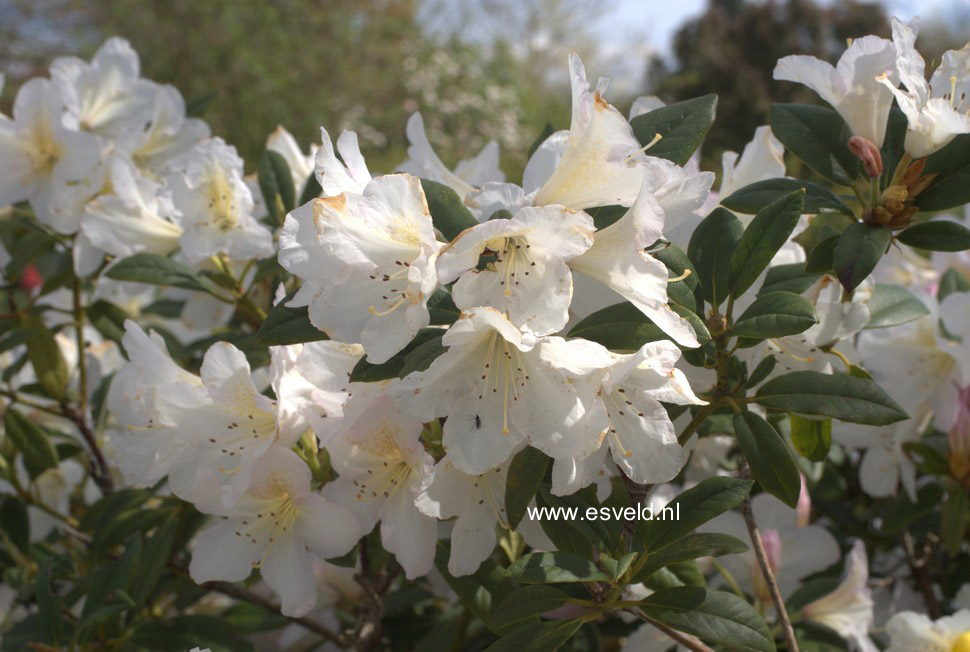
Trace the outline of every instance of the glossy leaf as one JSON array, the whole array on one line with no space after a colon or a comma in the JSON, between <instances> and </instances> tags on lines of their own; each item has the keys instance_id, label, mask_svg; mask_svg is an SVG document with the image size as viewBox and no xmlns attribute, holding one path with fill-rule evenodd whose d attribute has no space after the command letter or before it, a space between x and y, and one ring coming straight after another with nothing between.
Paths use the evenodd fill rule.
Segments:
<instances>
[{"instance_id":1,"label":"glossy leaf","mask_svg":"<svg viewBox=\"0 0 970 652\"><path fill-rule=\"evenodd\" d=\"M846 228L833 250L833 268L844 288L851 292L868 277L886 252L892 238L892 230L883 226L873 226L857 221Z\"/></svg>"},{"instance_id":2,"label":"glossy leaf","mask_svg":"<svg viewBox=\"0 0 970 652\"><path fill-rule=\"evenodd\" d=\"M777 178L755 182L739 189L720 202L723 206L738 213L755 214L763 208L792 192L800 190L805 190L803 210L807 213L837 212L851 217L855 214L838 196L826 187L816 183L797 179Z\"/></svg>"},{"instance_id":3,"label":"glossy leaf","mask_svg":"<svg viewBox=\"0 0 970 652\"><path fill-rule=\"evenodd\" d=\"M658 133L663 138L649 149L649 155L669 160L681 166L685 165L703 141L715 119L718 97L713 94L703 96L667 105L636 117L630 123L635 135L642 145L648 145Z\"/></svg>"},{"instance_id":4,"label":"glossy leaf","mask_svg":"<svg viewBox=\"0 0 970 652\"><path fill-rule=\"evenodd\" d=\"M773 135L793 154L822 176L840 185L848 185L861 173L861 163L848 149L847 142L852 135L845 122L836 111L822 106L799 104L774 104L771 108L770 122Z\"/></svg>"},{"instance_id":5,"label":"glossy leaf","mask_svg":"<svg viewBox=\"0 0 970 652\"><path fill-rule=\"evenodd\" d=\"M546 472L550 458L540 451L531 447L526 447L515 455L510 463L507 475L505 498L505 506L509 527L513 529L517 528L525 514L527 507L535 495Z\"/></svg>"},{"instance_id":6,"label":"glossy leaf","mask_svg":"<svg viewBox=\"0 0 970 652\"><path fill-rule=\"evenodd\" d=\"M719 207L710 213L697 227L691 237L687 253L697 272L704 300L716 307L720 305L729 295L731 286L731 259L744 231L741 221L729 211Z\"/></svg>"},{"instance_id":7,"label":"glossy leaf","mask_svg":"<svg viewBox=\"0 0 970 652\"><path fill-rule=\"evenodd\" d=\"M465 229L475 226L478 222L470 211L464 204L458 194L452 189L444 184L426 179L421 179L421 183L434 226L448 241L452 240Z\"/></svg>"},{"instance_id":8,"label":"glossy leaf","mask_svg":"<svg viewBox=\"0 0 970 652\"><path fill-rule=\"evenodd\" d=\"M896 239L905 244L916 248L934 251L956 252L970 249L970 230L961 224L948 220L935 220L911 226L896 235Z\"/></svg>"},{"instance_id":9,"label":"glossy leaf","mask_svg":"<svg viewBox=\"0 0 970 652\"><path fill-rule=\"evenodd\" d=\"M815 309L809 301L801 296L790 292L779 291L758 296L748 309L744 311L730 329L729 334L742 337L759 338L773 338L797 334L803 332L818 322L818 318Z\"/></svg>"},{"instance_id":10,"label":"glossy leaf","mask_svg":"<svg viewBox=\"0 0 970 652\"><path fill-rule=\"evenodd\" d=\"M783 439L770 423L755 413L745 410L734 415L734 429L741 451L748 463L753 477L763 489L794 509L797 504L801 486L799 470L788 448Z\"/></svg>"},{"instance_id":11,"label":"glossy leaf","mask_svg":"<svg viewBox=\"0 0 970 652\"><path fill-rule=\"evenodd\" d=\"M908 290L898 285L876 284L871 297L867 304L870 311L870 319L864 328L869 329L883 328L900 325L916 320L930 313L929 309L915 296Z\"/></svg>"},{"instance_id":12,"label":"glossy leaf","mask_svg":"<svg viewBox=\"0 0 970 652\"><path fill-rule=\"evenodd\" d=\"M881 388L873 381L841 374L825 374L813 371L795 371L775 378L762 385L758 390L755 397L756 402L766 407L805 415L834 418L849 422L870 425L888 425L908 418L908 414Z\"/></svg>"}]
</instances>

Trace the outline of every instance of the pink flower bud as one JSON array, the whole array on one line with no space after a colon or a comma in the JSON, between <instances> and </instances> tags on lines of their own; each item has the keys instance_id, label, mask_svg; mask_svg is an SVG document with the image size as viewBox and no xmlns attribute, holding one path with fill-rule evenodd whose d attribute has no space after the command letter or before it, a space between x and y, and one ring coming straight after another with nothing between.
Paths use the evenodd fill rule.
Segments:
<instances>
[{"instance_id":1,"label":"pink flower bud","mask_svg":"<svg viewBox=\"0 0 970 652\"><path fill-rule=\"evenodd\" d=\"M956 419L948 434L948 459L951 473L957 479L965 483L970 481L970 386L959 389L959 399Z\"/></svg>"},{"instance_id":2,"label":"pink flower bud","mask_svg":"<svg viewBox=\"0 0 970 652\"><path fill-rule=\"evenodd\" d=\"M19 283L21 289L31 294L43 285L44 280L38 268L34 264L29 264L24 267Z\"/></svg>"},{"instance_id":3,"label":"pink flower bud","mask_svg":"<svg viewBox=\"0 0 970 652\"><path fill-rule=\"evenodd\" d=\"M806 480L804 474L800 474L800 478L801 486L799 498L796 507L796 523L798 527L803 527L808 525L810 521L811 507L811 499L808 491Z\"/></svg>"},{"instance_id":4,"label":"pink flower bud","mask_svg":"<svg viewBox=\"0 0 970 652\"><path fill-rule=\"evenodd\" d=\"M848 142L848 147L853 154L863 162L863 166L867 175L871 177L876 177L882 174L883 170L883 165L879 148L872 142L864 138L857 136L852 136Z\"/></svg>"}]
</instances>

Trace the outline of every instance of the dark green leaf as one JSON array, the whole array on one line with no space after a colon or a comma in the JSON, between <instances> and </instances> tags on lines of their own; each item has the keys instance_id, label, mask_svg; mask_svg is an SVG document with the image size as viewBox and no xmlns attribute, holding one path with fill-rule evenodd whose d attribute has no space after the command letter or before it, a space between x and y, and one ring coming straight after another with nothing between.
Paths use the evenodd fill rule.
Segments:
<instances>
[{"instance_id":1,"label":"dark green leaf","mask_svg":"<svg viewBox=\"0 0 970 652\"><path fill-rule=\"evenodd\" d=\"M870 312L870 319L865 328L870 329L889 327L907 323L930 313L929 309L916 297L906 289L898 285L876 284L868 305Z\"/></svg>"},{"instance_id":2,"label":"dark green leaf","mask_svg":"<svg viewBox=\"0 0 970 652\"><path fill-rule=\"evenodd\" d=\"M758 296L730 328L729 334L740 337L761 338L772 338L792 335L803 332L818 322L818 318L815 309L810 302L801 296L790 292L778 291Z\"/></svg>"},{"instance_id":3,"label":"dark green leaf","mask_svg":"<svg viewBox=\"0 0 970 652\"><path fill-rule=\"evenodd\" d=\"M907 413L873 381L840 374L825 374L814 371L795 371L775 378L762 385L756 393L755 401L766 407L812 416L829 417L855 423L870 425L888 425L908 418Z\"/></svg>"},{"instance_id":4,"label":"dark green leaf","mask_svg":"<svg viewBox=\"0 0 970 652\"><path fill-rule=\"evenodd\" d=\"M106 273L107 277L117 280L138 282L153 285L168 286L204 292L211 292L214 288L212 283L196 275L194 271L182 264L172 259L159 255L147 253L139 253L124 259L111 267Z\"/></svg>"},{"instance_id":5,"label":"dark green leaf","mask_svg":"<svg viewBox=\"0 0 970 652\"><path fill-rule=\"evenodd\" d=\"M967 491L958 486L950 489L946 500L943 504L941 516L941 532L945 550L951 557L955 557L958 553L962 544L965 539L964 534L966 529L968 506Z\"/></svg>"},{"instance_id":6,"label":"dark green leaf","mask_svg":"<svg viewBox=\"0 0 970 652\"><path fill-rule=\"evenodd\" d=\"M582 620L563 621L559 620L529 624L513 631L486 648L484 652L548 652L559 648L570 639L583 624Z\"/></svg>"},{"instance_id":7,"label":"dark green leaf","mask_svg":"<svg viewBox=\"0 0 970 652\"><path fill-rule=\"evenodd\" d=\"M806 272L805 263L795 263L775 266L768 269L763 285L758 292L758 296L777 291L787 291L797 294L801 294L807 290L820 278L821 274Z\"/></svg>"},{"instance_id":8,"label":"dark green leaf","mask_svg":"<svg viewBox=\"0 0 970 652\"><path fill-rule=\"evenodd\" d=\"M476 572L468 576L454 577L448 571L448 561L450 554L450 543L439 539L436 549L435 565L450 587L460 598L462 605L483 621L494 632L500 635L508 630L507 626L503 627L492 623L492 615L497 606L517 588L508 578L504 569L489 558L484 561Z\"/></svg>"},{"instance_id":9,"label":"dark green leaf","mask_svg":"<svg viewBox=\"0 0 970 652\"><path fill-rule=\"evenodd\" d=\"M836 111L820 106L797 104L773 104L770 121L772 132L788 150L825 178L841 185L848 185L861 173L861 163L848 148L848 140L852 135L848 127Z\"/></svg>"},{"instance_id":10,"label":"dark green leaf","mask_svg":"<svg viewBox=\"0 0 970 652\"><path fill-rule=\"evenodd\" d=\"M751 373L744 385L745 389L753 388L766 379L774 369L777 361L774 355L770 355L762 359Z\"/></svg>"},{"instance_id":11,"label":"dark green leaf","mask_svg":"<svg viewBox=\"0 0 970 652\"><path fill-rule=\"evenodd\" d=\"M507 571L509 577L523 584L540 584L608 581L608 576L597 568L593 562L577 554L563 551L536 552L525 555L509 567Z\"/></svg>"},{"instance_id":12,"label":"dark green leaf","mask_svg":"<svg viewBox=\"0 0 970 652\"><path fill-rule=\"evenodd\" d=\"M47 327L39 316L31 314L21 317L20 326L27 331L26 340L27 354L39 384L50 397L59 400L63 398L67 390L68 374L66 364L53 334Z\"/></svg>"},{"instance_id":13,"label":"dark green leaf","mask_svg":"<svg viewBox=\"0 0 970 652\"><path fill-rule=\"evenodd\" d=\"M441 336L433 337L421 343L412 350L405 354L404 359L404 363L399 373L399 377L403 378L409 374L426 370L434 361L438 357L447 351L449 347L443 346Z\"/></svg>"},{"instance_id":14,"label":"dark green leaf","mask_svg":"<svg viewBox=\"0 0 970 652\"><path fill-rule=\"evenodd\" d=\"M550 458L540 451L531 447L526 447L513 457L508 470L505 497L505 507L509 528L516 529L524 516L527 507L535 495L548 467Z\"/></svg>"},{"instance_id":15,"label":"dark green leaf","mask_svg":"<svg viewBox=\"0 0 970 652\"><path fill-rule=\"evenodd\" d=\"M677 630L694 635L708 642L724 645L726 650L749 652L774 652L776 649L772 635L760 614L749 604L732 593L717 591L710 591L702 604L690 609L643 609L648 615Z\"/></svg>"},{"instance_id":16,"label":"dark green leaf","mask_svg":"<svg viewBox=\"0 0 970 652\"><path fill-rule=\"evenodd\" d=\"M125 331L124 324L125 320L131 317L123 308L104 300L97 300L85 310L89 322L96 328L101 335L108 339L120 344Z\"/></svg>"},{"instance_id":17,"label":"dark green leaf","mask_svg":"<svg viewBox=\"0 0 970 652\"><path fill-rule=\"evenodd\" d=\"M327 335L312 324L309 318L307 306L289 308L286 304L293 297L289 296L272 307L256 335L256 340L259 344L273 346L288 345L325 340L329 339Z\"/></svg>"},{"instance_id":18,"label":"dark green leaf","mask_svg":"<svg viewBox=\"0 0 970 652\"><path fill-rule=\"evenodd\" d=\"M146 542L144 548L144 553L139 563L138 572L138 581L131 587L130 594L134 602L139 605L143 604L149 599L162 576L173 550L175 539L179 523L173 512Z\"/></svg>"},{"instance_id":19,"label":"dark green leaf","mask_svg":"<svg viewBox=\"0 0 970 652\"><path fill-rule=\"evenodd\" d=\"M645 598L640 603L641 608L649 612L663 612L671 610L688 610L696 608L705 601L707 594L706 588L698 586L679 586L658 590Z\"/></svg>"},{"instance_id":20,"label":"dark green leaf","mask_svg":"<svg viewBox=\"0 0 970 652\"><path fill-rule=\"evenodd\" d=\"M282 223L283 216L294 208L296 193L288 163L282 155L275 151L266 148L259 161L258 168L258 183L269 215L276 224Z\"/></svg>"},{"instance_id":21,"label":"dark green leaf","mask_svg":"<svg viewBox=\"0 0 970 652\"><path fill-rule=\"evenodd\" d=\"M448 241L452 240L460 233L466 229L475 226L478 222L455 191L446 185L423 178L421 182L434 226Z\"/></svg>"},{"instance_id":22,"label":"dark green leaf","mask_svg":"<svg viewBox=\"0 0 970 652\"><path fill-rule=\"evenodd\" d=\"M721 204L727 208L740 213L753 214L789 193L799 190L805 191L803 210L808 213L838 212L851 217L855 214L837 195L824 186L808 181L785 178L775 178L756 182L739 189L726 198L721 200Z\"/></svg>"},{"instance_id":23,"label":"dark green leaf","mask_svg":"<svg viewBox=\"0 0 970 652\"><path fill-rule=\"evenodd\" d=\"M948 295L954 292L970 292L970 279L958 270L953 268L946 270L941 278L937 294L938 301L942 301Z\"/></svg>"},{"instance_id":24,"label":"dark green leaf","mask_svg":"<svg viewBox=\"0 0 970 652\"><path fill-rule=\"evenodd\" d=\"M970 134L961 134L943 148L927 157L923 175L936 175L931 186L917 197L916 202L922 212L940 211L962 206L970 202Z\"/></svg>"},{"instance_id":25,"label":"dark green leaf","mask_svg":"<svg viewBox=\"0 0 970 652\"><path fill-rule=\"evenodd\" d=\"M734 430L742 452L750 467L753 477L763 489L794 509L797 504L801 486L799 470L788 448L783 439L771 424L755 413L746 410L734 415Z\"/></svg>"},{"instance_id":26,"label":"dark green leaf","mask_svg":"<svg viewBox=\"0 0 970 652\"><path fill-rule=\"evenodd\" d=\"M57 467L59 463L58 455L47 434L15 409L8 408L3 418L3 423L6 435L21 453L31 478L35 478L44 470Z\"/></svg>"},{"instance_id":27,"label":"dark green leaf","mask_svg":"<svg viewBox=\"0 0 970 652\"><path fill-rule=\"evenodd\" d=\"M794 414L790 414L790 435L792 443L797 452L807 459L816 462L824 461L828 456L831 445L832 423L831 419L810 419Z\"/></svg>"},{"instance_id":28,"label":"dark green leaf","mask_svg":"<svg viewBox=\"0 0 970 652\"><path fill-rule=\"evenodd\" d=\"M218 92L213 91L190 98L186 101L185 108L186 117L193 118L201 118L212 104L218 96Z\"/></svg>"},{"instance_id":29,"label":"dark green leaf","mask_svg":"<svg viewBox=\"0 0 970 652\"><path fill-rule=\"evenodd\" d=\"M322 189L318 180L317 180L315 171L313 170L304 182L298 205L301 206L319 197L322 193Z\"/></svg>"},{"instance_id":30,"label":"dark green leaf","mask_svg":"<svg viewBox=\"0 0 970 652\"><path fill-rule=\"evenodd\" d=\"M459 317L461 312L454 303L451 294L443 288L437 288L428 300L427 305L430 315L430 325L449 325L454 323Z\"/></svg>"},{"instance_id":31,"label":"dark green leaf","mask_svg":"<svg viewBox=\"0 0 970 652\"><path fill-rule=\"evenodd\" d=\"M516 590L505 598L492 613L492 622L498 625L508 625L520 622L558 608L566 604L571 596L553 587L544 585L529 585Z\"/></svg>"},{"instance_id":32,"label":"dark green leaf","mask_svg":"<svg viewBox=\"0 0 970 652\"><path fill-rule=\"evenodd\" d=\"M351 382L374 382L400 377L405 368L408 356L420 346L428 341L441 338L444 330L436 328L426 328L420 330L413 340L402 350L383 363L375 364L368 362L366 358L362 358L353 369L350 378Z\"/></svg>"},{"instance_id":33,"label":"dark green leaf","mask_svg":"<svg viewBox=\"0 0 970 652\"><path fill-rule=\"evenodd\" d=\"M933 251L941 251L952 252L970 249L970 231L961 224L948 220L935 220L911 226L896 235L897 240L912 247Z\"/></svg>"},{"instance_id":34,"label":"dark green leaf","mask_svg":"<svg viewBox=\"0 0 970 652\"><path fill-rule=\"evenodd\" d=\"M699 527L718 515L739 505L751 489L752 481L719 476L706 479L677 496L667 507L672 509L676 516L675 520L663 520L657 519L644 521L642 527L638 528L637 539L649 553L654 553L682 540Z\"/></svg>"},{"instance_id":35,"label":"dark green leaf","mask_svg":"<svg viewBox=\"0 0 970 652\"><path fill-rule=\"evenodd\" d=\"M834 265L834 250L840 239L841 234L836 234L820 242L809 254L805 263L805 271L809 273L826 273L832 270Z\"/></svg>"},{"instance_id":36,"label":"dark green leaf","mask_svg":"<svg viewBox=\"0 0 970 652\"><path fill-rule=\"evenodd\" d=\"M671 564L695 559L703 557L716 557L728 554L735 554L748 551L748 545L736 538L726 534L705 532L691 534L678 541L676 546L669 546L659 551L648 553L647 561L631 581L635 583L643 582L657 571Z\"/></svg>"},{"instance_id":37,"label":"dark green leaf","mask_svg":"<svg viewBox=\"0 0 970 652\"><path fill-rule=\"evenodd\" d=\"M732 295L738 298L755 282L780 248L785 244L797 224L804 205L805 191L800 189L784 195L760 209L745 230L730 258L730 279Z\"/></svg>"},{"instance_id":38,"label":"dark green leaf","mask_svg":"<svg viewBox=\"0 0 970 652\"><path fill-rule=\"evenodd\" d=\"M24 502L18 498L7 496L0 499L0 529L22 553L27 553L30 542L30 531L28 514Z\"/></svg>"},{"instance_id":39,"label":"dark green leaf","mask_svg":"<svg viewBox=\"0 0 970 652\"><path fill-rule=\"evenodd\" d=\"M602 230L616 222L626 214L629 208L619 205L610 205L586 209L585 212L593 218L594 227L598 230Z\"/></svg>"},{"instance_id":40,"label":"dark green leaf","mask_svg":"<svg viewBox=\"0 0 970 652\"><path fill-rule=\"evenodd\" d=\"M886 252L892 238L892 230L883 226L873 226L860 222L855 222L846 228L833 250L833 268L844 288L851 292L874 270L878 262Z\"/></svg>"},{"instance_id":41,"label":"dark green leaf","mask_svg":"<svg viewBox=\"0 0 970 652\"><path fill-rule=\"evenodd\" d=\"M636 351L645 343L666 339L667 335L638 309L629 302L624 302L597 311L582 320L569 331L569 337L579 337L599 343L609 349L617 351Z\"/></svg>"},{"instance_id":42,"label":"dark green leaf","mask_svg":"<svg viewBox=\"0 0 970 652\"><path fill-rule=\"evenodd\" d=\"M718 95L712 94L667 105L636 117L630 123L635 135L642 145L648 145L658 133L663 138L649 149L649 155L662 158L684 166L704 139L715 119Z\"/></svg>"},{"instance_id":43,"label":"dark green leaf","mask_svg":"<svg viewBox=\"0 0 970 652\"><path fill-rule=\"evenodd\" d=\"M46 624L46 630L47 642L57 645L60 639L62 620L60 613L60 600L52 587L53 566L55 559L51 555L43 559L38 566L35 584L35 598L39 615L42 622Z\"/></svg>"},{"instance_id":44,"label":"dark green leaf","mask_svg":"<svg viewBox=\"0 0 970 652\"><path fill-rule=\"evenodd\" d=\"M707 216L697 227L691 237L687 253L697 272L704 300L716 307L728 297L731 285L731 258L741 239L744 229L740 220L728 210L718 207Z\"/></svg>"}]
</instances>

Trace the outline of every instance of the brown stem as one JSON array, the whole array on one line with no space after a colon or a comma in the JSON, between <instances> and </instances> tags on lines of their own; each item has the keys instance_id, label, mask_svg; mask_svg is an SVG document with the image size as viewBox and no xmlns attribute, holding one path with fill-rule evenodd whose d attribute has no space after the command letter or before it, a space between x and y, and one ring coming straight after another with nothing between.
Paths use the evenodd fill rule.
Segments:
<instances>
[{"instance_id":1,"label":"brown stem","mask_svg":"<svg viewBox=\"0 0 970 652\"><path fill-rule=\"evenodd\" d=\"M625 473L621 471L621 476L630 497L630 505L637 508L645 501L652 485L646 485L637 483L628 477ZM623 537L627 545L627 552L632 551L635 530L638 521L634 518L630 518L625 520L623 527Z\"/></svg>"},{"instance_id":2,"label":"brown stem","mask_svg":"<svg viewBox=\"0 0 970 652\"><path fill-rule=\"evenodd\" d=\"M342 635L307 617L292 617L283 615L280 610L280 606L270 599L237 584L220 581L212 581L199 585L208 590L214 591L260 607L272 613L278 614L335 644L342 649L350 648L350 642ZM168 565L172 570L182 575L188 576L188 570L184 564L176 561L170 561Z\"/></svg>"},{"instance_id":3,"label":"brown stem","mask_svg":"<svg viewBox=\"0 0 970 652\"><path fill-rule=\"evenodd\" d=\"M789 652L799 652L798 644L775 577L768 560L761 536L756 523L751 505L750 495L746 495L742 503L742 511L747 529L763 576L768 587L770 595L776 611L780 625L785 636ZM751 476L746 460L742 457L740 461L741 476L749 480Z\"/></svg>"},{"instance_id":4,"label":"brown stem","mask_svg":"<svg viewBox=\"0 0 970 652\"><path fill-rule=\"evenodd\" d=\"M97 443L95 435L89 426L83 413L78 412L66 404L62 404L62 415L72 421L78 429L94 458L91 462L90 467L92 477L102 493L106 495L113 492L113 483L107 461Z\"/></svg>"},{"instance_id":5,"label":"brown stem","mask_svg":"<svg viewBox=\"0 0 970 652\"><path fill-rule=\"evenodd\" d=\"M655 627L680 645L687 648L693 652L714 652L712 649L695 637L673 629L647 615L639 608L627 609L627 611L635 615L642 620Z\"/></svg>"},{"instance_id":6,"label":"brown stem","mask_svg":"<svg viewBox=\"0 0 970 652\"><path fill-rule=\"evenodd\" d=\"M912 536L908 530L904 530L902 536L903 547L912 576L923 595L930 618L936 620L942 616L942 610L933 588L933 584L927 572L926 564L927 560L925 554L922 558L917 556Z\"/></svg>"}]
</instances>

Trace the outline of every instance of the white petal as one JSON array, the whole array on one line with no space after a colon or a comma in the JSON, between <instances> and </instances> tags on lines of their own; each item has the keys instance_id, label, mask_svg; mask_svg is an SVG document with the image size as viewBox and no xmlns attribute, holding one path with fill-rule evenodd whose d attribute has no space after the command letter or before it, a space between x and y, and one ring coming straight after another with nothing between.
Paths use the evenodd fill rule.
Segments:
<instances>
[{"instance_id":1,"label":"white petal","mask_svg":"<svg viewBox=\"0 0 970 652\"><path fill-rule=\"evenodd\" d=\"M302 531L307 547L322 558L332 558L349 552L364 534L355 516L349 511L333 504L318 494L310 494L300 505L302 525Z\"/></svg>"},{"instance_id":2,"label":"white petal","mask_svg":"<svg viewBox=\"0 0 970 652\"><path fill-rule=\"evenodd\" d=\"M412 579L425 575L430 571L433 565L437 535L437 523L435 519L421 513L415 505L413 495L404 489L396 491L384 504L381 525L381 539L386 549L394 554L398 562L404 568L406 577Z\"/></svg>"},{"instance_id":3,"label":"white petal","mask_svg":"<svg viewBox=\"0 0 970 652\"><path fill-rule=\"evenodd\" d=\"M283 537L274 542L261 566L261 573L265 582L281 599L280 611L283 615L291 617L300 617L307 614L317 602L316 580L311 568L311 556L307 551L301 537L292 534Z\"/></svg>"}]
</instances>

